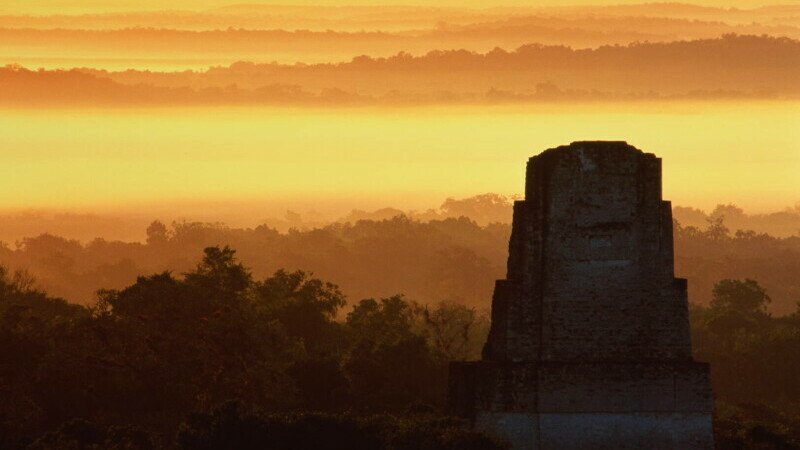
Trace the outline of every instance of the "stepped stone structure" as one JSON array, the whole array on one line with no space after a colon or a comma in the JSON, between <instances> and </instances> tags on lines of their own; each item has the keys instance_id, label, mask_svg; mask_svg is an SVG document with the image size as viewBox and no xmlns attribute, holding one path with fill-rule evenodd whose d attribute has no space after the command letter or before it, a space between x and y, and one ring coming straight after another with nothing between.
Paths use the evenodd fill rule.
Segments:
<instances>
[{"instance_id":1,"label":"stepped stone structure","mask_svg":"<svg viewBox=\"0 0 800 450\"><path fill-rule=\"evenodd\" d=\"M450 369L449 404L452 412L470 419L475 427L511 441L514 450L565 449L713 449L711 416L713 407L708 364L692 360L688 313L686 280L674 277L671 204L661 198L661 160L624 142L578 142L548 150L528 160L525 199L515 203L506 280L497 280L492 303L492 327L480 362L452 362Z\"/></svg>"}]
</instances>

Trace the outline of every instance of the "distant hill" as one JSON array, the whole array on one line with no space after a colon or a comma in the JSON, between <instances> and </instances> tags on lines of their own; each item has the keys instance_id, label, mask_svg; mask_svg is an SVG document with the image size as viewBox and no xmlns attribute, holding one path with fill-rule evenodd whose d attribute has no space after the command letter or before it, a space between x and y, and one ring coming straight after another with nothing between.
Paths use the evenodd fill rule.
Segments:
<instances>
[{"instance_id":1,"label":"distant hill","mask_svg":"<svg viewBox=\"0 0 800 450\"><path fill-rule=\"evenodd\" d=\"M603 46L596 49L575 49L565 46L527 45L510 52L498 48L484 54L462 50L433 51L421 56L402 53L386 58L359 56L346 63L305 65L261 64L241 62L225 67L214 67L202 72L156 72L131 70L119 72L90 69L63 71L32 71L14 65L0 69L0 103L26 103L177 104L258 103L369 104L576 101L617 101L663 99L700 99L707 100L737 98L796 99L800 92L800 41L775 37L727 35L721 38L663 43L638 43L625 46Z\"/></svg>"}]
</instances>

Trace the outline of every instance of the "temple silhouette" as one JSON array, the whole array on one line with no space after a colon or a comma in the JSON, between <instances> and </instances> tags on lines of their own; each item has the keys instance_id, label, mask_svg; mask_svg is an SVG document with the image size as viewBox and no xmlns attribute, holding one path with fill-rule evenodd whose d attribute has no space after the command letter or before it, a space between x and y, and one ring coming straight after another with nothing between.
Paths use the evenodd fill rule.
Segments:
<instances>
[{"instance_id":1,"label":"temple silhouette","mask_svg":"<svg viewBox=\"0 0 800 450\"><path fill-rule=\"evenodd\" d=\"M528 160L524 201L515 202L506 279L496 281L492 305L492 324L481 362L452 362L450 369L449 404L451 412L470 419L474 427L510 440L514 450L563 449L713 449L712 420L713 405L708 364L692 360L686 280L674 277L671 203L662 199L660 158L619 141L587 141L547 150Z\"/></svg>"}]
</instances>

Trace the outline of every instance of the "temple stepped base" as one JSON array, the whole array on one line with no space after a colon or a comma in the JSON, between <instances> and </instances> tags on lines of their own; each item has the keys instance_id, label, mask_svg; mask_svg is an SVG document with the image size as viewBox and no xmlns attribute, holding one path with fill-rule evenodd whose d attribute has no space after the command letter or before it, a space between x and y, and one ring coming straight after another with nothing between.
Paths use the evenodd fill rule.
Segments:
<instances>
[{"instance_id":1,"label":"temple stepped base","mask_svg":"<svg viewBox=\"0 0 800 450\"><path fill-rule=\"evenodd\" d=\"M510 441L520 444L513 446L514 450L575 449L649 449L660 450L675 449L696 450L713 448L707 444L712 433L710 414L704 413L604 413L521 413L479 412L475 424L476 429L503 435Z\"/></svg>"},{"instance_id":2,"label":"temple stepped base","mask_svg":"<svg viewBox=\"0 0 800 450\"><path fill-rule=\"evenodd\" d=\"M476 429L485 430L505 438L514 444L514 450L579 449L712 449L712 400L708 384L708 364L691 361L611 362L481 362L451 363L450 399L460 399L452 404L457 414L470 418Z\"/></svg>"}]
</instances>

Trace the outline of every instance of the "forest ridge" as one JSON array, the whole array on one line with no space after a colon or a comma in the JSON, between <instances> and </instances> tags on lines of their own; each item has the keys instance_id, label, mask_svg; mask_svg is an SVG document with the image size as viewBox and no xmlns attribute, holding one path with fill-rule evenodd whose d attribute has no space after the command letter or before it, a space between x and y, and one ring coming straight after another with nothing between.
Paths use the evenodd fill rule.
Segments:
<instances>
[{"instance_id":1,"label":"forest ridge","mask_svg":"<svg viewBox=\"0 0 800 450\"><path fill-rule=\"evenodd\" d=\"M388 296L401 293L418 302L456 301L483 310L488 309L493 282L505 275L511 211L510 199L496 194L486 194L464 199L447 199L438 210L407 212L389 207L370 212L355 210L334 223L304 221L300 214L288 212L286 218L272 220L253 228L234 228L219 224L197 222L151 223L147 228L146 242L125 242L97 237L85 243L47 233L20 239L15 246L6 245L0 248L0 263L11 269L26 269L46 291L82 304L93 304L98 288L121 288L142 275L166 270L178 273L190 270L201 249L214 245L229 245L256 276L266 276L279 269L308 271L336 282L351 299ZM710 302L712 284L723 278L755 278L769 291L773 300L768 309L779 315L793 312L800 297L800 285L795 275L800 265L800 214L795 209L769 215L749 215L733 205L720 205L709 213L686 207L674 208L676 276L688 278L690 301L704 306Z\"/></svg>"},{"instance_id":2,"label":"forest ridge","mask_svg":"<svg viewBox=\"0 0 800 450\"><path fill-rule=\"evenodd\" d=\"M0 70L0 105L152 105L309 104L323 106L591 101L795 99L799 93L800 7L789 5L746 9L705 7L675 3L635 5L531 8L329 7L239 5L204 11L168 11L38 15L12 14L0 15L0 51L9 65Z\"/></svg>"},{"instance_id":3,"label":"forest ridge","mask_svg":"<svg viewBox=\"0 0 800 450\"><path fill-rule=\"evenodd\" d=\"M478 103L501 103L605 101L760 99L787 100L796 98L800 91L800 41L766 36L726 35L720 38L664 43L642 43L577 50L563 45L527 44L509 52L499 47L485 53L462 50L431 51L419 57L403 52L390 57L359 56L348 62L331 64L294 64L237 62L226 67L213 67L204 71L160 72L130 70L114 72L93 69L47 70L32 71L16 64L0 68L0 90L2 103L21 105L41 104L64 105L221 105L241 104L378 105ZM91 37L92 42L108 42L105 38ZM246 42L263 42L256 37Z\"/></svg>"}]
</instances>

